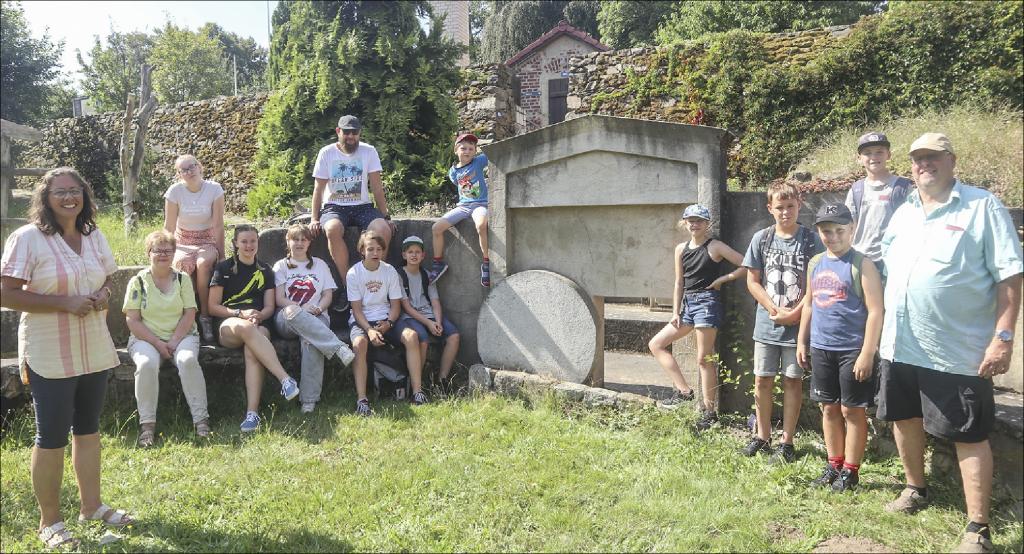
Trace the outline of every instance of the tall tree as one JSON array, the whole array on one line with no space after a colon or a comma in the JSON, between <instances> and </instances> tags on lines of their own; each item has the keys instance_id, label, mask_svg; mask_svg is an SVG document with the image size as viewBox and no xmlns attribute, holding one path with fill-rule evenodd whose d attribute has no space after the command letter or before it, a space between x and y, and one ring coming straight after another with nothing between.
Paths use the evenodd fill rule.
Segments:
<instances>
[{"instance_id":1,"label":"tall tree","mask_svg":"<svg viewBox=\"0 0 1024 554\"><path fill-rule=\"evenodd\" d=\"M384 169L383 180L390 199L409 201L422 199L431 174L440 161L447 161L459 117L450 93L459 85L460 76L456 63L460 47L443 36L440 20L435 18L427 31L419 23L433 14L427 1L393 2L355 1L317 2L302 0L279 3L273 17L274 29L268 75L274 92L268 100L258 131L259 148L256 160L256 188L247 196L251 213L258 215L282 212L298 199L312 195L310 172L319 147L337 140L333 131L340 115L355 114L363 123L363 139L378 148Z\"/></svg>"},{"instance_id":2,"label":"tall tree","mask_svg":"<svg viewBox=\"0 0 1024 554\"><path fill-rule=\"evenodd\" d=\"M0 97L0 117L19 123L35 123L54 115L65 115L70 109L70 102L65 108L64 113L60 113L59 104L69 96L67 82L60 80L60 58L64 42L53 42L46 33L40 38L35 38L31 35L24 12L19 3L4 0L0 5L0 79L2 83L2 93Z\"/></svg>"},{"instance_id":3,"label":"tall tree","mask_svg":"<svg viewBox=\"0 0 1024 554\"><path fill-rule=\"evenodd\" d=\"M89 53L89 62L85 60L81 51L76 52L83 76L82 87L94 107L100 112L124 110L129 95L138 89L141 78L140 68L147 59L153 47L153 39L149 34L142 32L118 32L112 29L105 39L106 45L102 44L99 36L94 36L94 44Z\"/></svg>"},{"instance_id":4,"label":"tall tree","mask_svg":"<svg viewBox=\"0 0 1024 554\"><path fill-rule=\"evenodd\" d=\"M630 0L609 0L602 3L598 18L601 41L615 49L629 48L641 45L648 45L653 43L658 28L673 10L677 0L653 0L645 2Z\"/></svg>"},{"instance_id":5,"label":"tall tree","mask_svg":"<svg viewBox=\"0 0 1024 554\"><path fill-rule=\"evenodd\" d=\"M560 0L500 0L493 4L491 17L487 20L483 33L483 39L480 52L482 61L492 63L504 61L549 30L565 17L563 11L568 2Z\"/></svg>"},{"instance_id":6,"label":"tall tree","mask_svg":"<svg viewBox=\"0 0 1024 554\"><path fill-rule=\"evenodd\" d=\"M470 37L469 54L471 63L480 63L480 51L483 32L486 23L492 12L493 0L470 0L469 12L470 20L469 24L470 28Z\"/></svg>"},{"instance_id":7,"label":"tall tree","mask_svg":"<svg viewBox=\"0 0 1024 554\"><path fill-rule=\"evenodd\" d=\"M237 66L238 88L239 92L246 92L266 89L265 73L267 66L268 49L262 48L252 37L242 37L236 34L225 30L215 23L207 23L199 29L198 33L218 41L223 49L229 68L233 72Z\"/></svg>"},{"instance_id":8,"label":"tall tree","mask_svg":"<svg viewBox=\"0 0 1024 554\"><path fill-rule=\"evenodd\" d=\"M777 32L789 30L802 30L826 26L855 23L862 15L869 15L883 9L885 2L874 1L818 0L783 0L768 2L753 0L685 0L677 5L669 18L658 31L659 42L663 43L696 38L707 33L722 32L734 29L743 29L756 32Z\"/></svg>"},{"instance_id":9,"label":"tall tree","mask_svg":"<svg viewBox=\"0 0 1024 554\"><path fill-rule=\"evenodd\" d=\"M166 104L210 98L219 95L228 95L232 93L232 83L222 45L218 41L203 34L194 32L167 22L158 33L148 60L154 67L153 88L160 103Z\"/></svg>"},{"instance_id":10,"label":"tall tree","mask_svg":"<svg viewBox=\"0 0 1024 554\"><path fill-rule=\"evenodd\" d=\"M564 7L562 11L564 19L577 28L586 32L595 38L600 39L599 25L598 16L601 9L601 2L598 0L571 0Z\"/></svg>"}]
</instances>

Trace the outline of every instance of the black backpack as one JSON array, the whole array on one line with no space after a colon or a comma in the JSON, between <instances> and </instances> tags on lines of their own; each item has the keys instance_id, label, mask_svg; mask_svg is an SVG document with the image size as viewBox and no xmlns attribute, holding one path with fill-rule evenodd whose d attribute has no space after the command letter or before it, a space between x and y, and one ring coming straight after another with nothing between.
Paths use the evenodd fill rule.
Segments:
<instances>
[{"instance_id":1,"label":"black backpack","mask_svg":"<svg viewBox=\"0 0 1024 554\"><path fill-rule=\"evenodd\" d=\"M797 239L799 243L799 253L804 253L811 252L814 247L814 232L801 224L798 223ZM771 225L765 229L760 242L759 247L762 263L767 259L767 250L774 238L775 234L775 226Z\"/></svg>"},{"instance_id":2,"label":"black backpack","mask_svg":"<svg viewBox=\"0 0 1024 554\"><path fill-rule=\"evenodd\" d=\"M402 282L406 298L412 301L410 290L409 277L403 266L398 272ZM429 277L426 270L420 267L420 273L423 293L429 301L429 294L428 290L429 284Z\"/></svg>"},{"instance_id":3,"label":"black backpack","mask_svg":"<svg viewBox=\"0 0 1024 554\"><path fill-rule=\"evenodd\" d=\"M373 370L372 377L372 383L379 399L390 398L397 400L404 400L411 394L409 377L405 369L404 357L390 346L379 347L371 346L368 355L368 361L372 366Z\"/></svg>"}]
</instances>

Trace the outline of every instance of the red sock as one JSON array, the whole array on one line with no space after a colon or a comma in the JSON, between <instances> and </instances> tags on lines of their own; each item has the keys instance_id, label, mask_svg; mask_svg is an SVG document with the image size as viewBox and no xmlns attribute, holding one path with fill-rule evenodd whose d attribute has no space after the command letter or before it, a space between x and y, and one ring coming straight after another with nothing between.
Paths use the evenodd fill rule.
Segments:
<instances>
[{"instance_id":1,"label":"red sock","mask_svg":"<svg viewBox=\"0 0 1024 554\"><path fill-rule=\"evenodd\" d=\"M828 457L827 460L830 465L836 470L839 471L844 465L844 457L840 456L836 457Z\"/></svg>"},{"instance_id":2,"label":"red sock","mask_svg":"<svg viewBox=\"0 0 1024 554\"><path fill-rule=\"evenodd\" d=\"M442 261L443 259L443 257L433 257L433 261L438 262Z\"/></svg>"},{"instance_id":3,"label":"red sock","mask_svg":"<svg viewBox=\"0 0 1024 554\"><path fill-rule=\"evenodd\" d=\"M844 462L843 464L843 468L846 469L850 470L850 472L856 474L859 472L860 464L853 464L848 462Z\"/></svg>"},{"instance_id":4,"label":"red sock","mask_svg":"<svg viewBox=\"0 0 1024 554\"><path fill-rule=\"evenodd\" d=\"M489 263L489 258L485 256L482 259L484 263Z\"/></svg>"}]
</instances>

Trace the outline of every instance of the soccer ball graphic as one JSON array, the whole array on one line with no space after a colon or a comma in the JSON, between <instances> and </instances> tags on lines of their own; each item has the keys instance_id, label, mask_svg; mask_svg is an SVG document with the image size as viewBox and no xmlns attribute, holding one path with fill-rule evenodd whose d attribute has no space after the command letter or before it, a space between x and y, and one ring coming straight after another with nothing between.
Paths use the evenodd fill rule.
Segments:
<instances>
[{"instance_id":1,"label":"soccer ball graphic","mask_svg":"<svg viewBox=\"0 0 1024 554\"><path fill-rule=\"evenodd\" d=\"M774 268L766 271L766 291L775 305L780 307L787 308L791 307L797 303L801 295L801 290L799 286L799 275L794 270L786 268L780 269Z\"/></svg>"}]
</instances>

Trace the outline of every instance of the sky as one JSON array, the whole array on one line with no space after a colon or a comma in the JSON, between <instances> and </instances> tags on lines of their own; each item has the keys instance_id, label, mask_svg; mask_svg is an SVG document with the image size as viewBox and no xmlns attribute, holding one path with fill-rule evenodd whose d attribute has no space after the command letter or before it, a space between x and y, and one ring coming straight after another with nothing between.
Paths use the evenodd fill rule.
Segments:
<instances>
[{"instance_id":1,"label":"sky","mask_svg":"<svg viewBox=\"0 0 1024 554\"><path fill-rule=\"evenodd\" d=\"M277 4L277 0L214 1L58 1L26 0L21 3L33 37L40 38L47 30L52 41L65 40L62 63L65 74L77 84L82 80L75 50L80 49L86 59L97 34L103 42L112 28L118 32L151 31L162 26L168 18L176 25L194 30L208 22L216 23L226 30L244 37L251 37L261 46L268 47L268 8L271 15Z\"/></svg>"}]
</instances>

